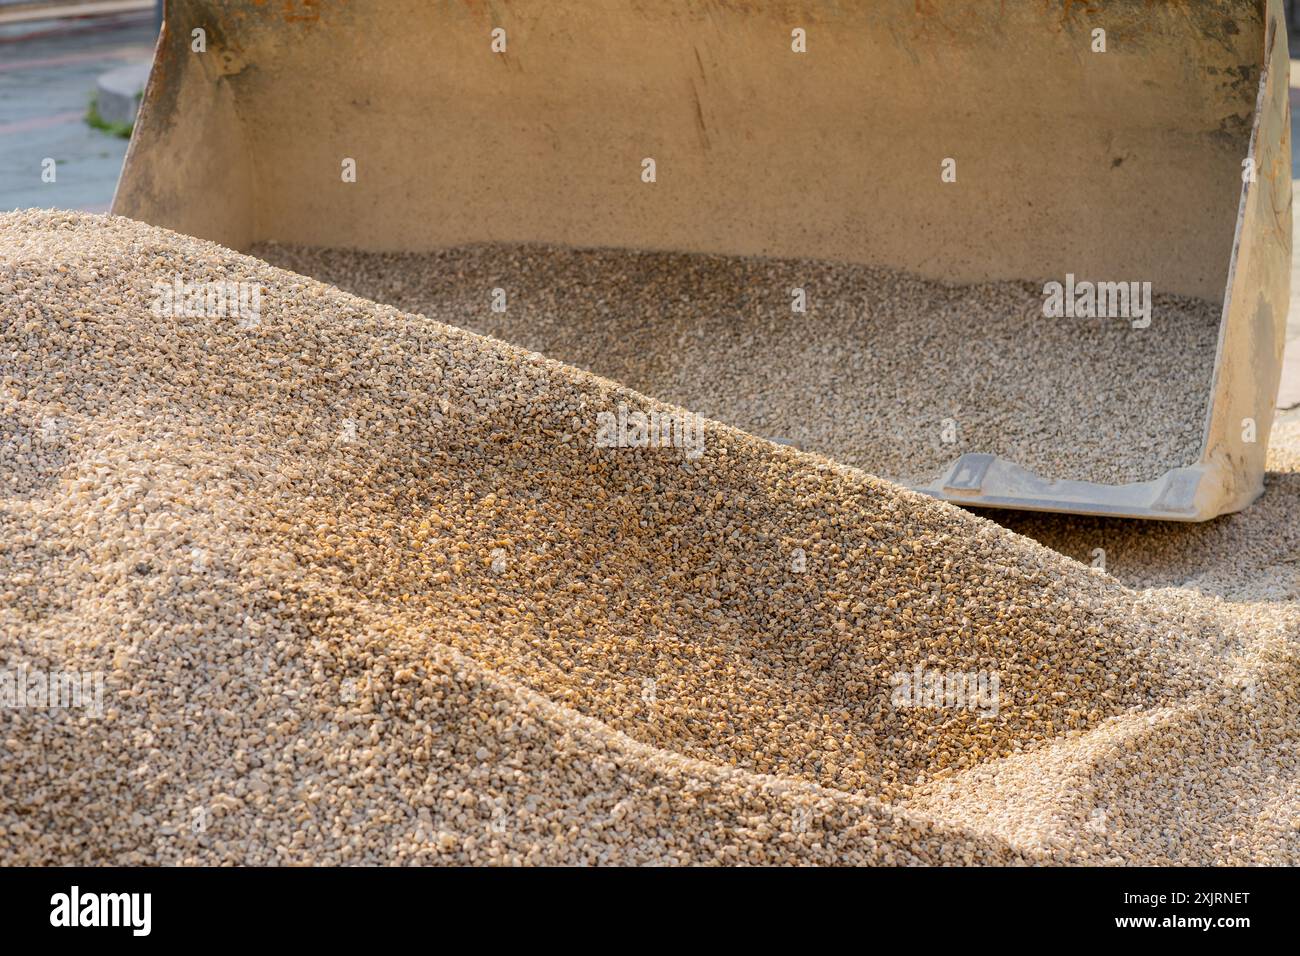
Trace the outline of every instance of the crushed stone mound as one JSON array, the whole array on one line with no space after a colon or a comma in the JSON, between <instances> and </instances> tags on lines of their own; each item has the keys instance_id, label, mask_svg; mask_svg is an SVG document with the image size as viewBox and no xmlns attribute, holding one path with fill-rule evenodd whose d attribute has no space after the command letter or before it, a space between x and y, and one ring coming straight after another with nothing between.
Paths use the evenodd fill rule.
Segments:
<instances>
[{"instance_id":1,"label":"crushed stone mound","mask_svg":"<svg viewBox=\"0 0 1300 956\"><path fill-rule=\"evenodd\" d=\"M1300 614L1291 600L1265 601L1165 586L1138 590L994 523L828 460L705 421L692 446L606 447L601 415L649 413L685 424L687 412L539 355L360 298L221 247L120 218L29 210L0 217L0 672L103 674L102 715L73 707L11 706L0 751L0 863L1294 863L1299 860ZM260 315L156 315L157 283L255 283Z\"/></svg>"}]
</instances>

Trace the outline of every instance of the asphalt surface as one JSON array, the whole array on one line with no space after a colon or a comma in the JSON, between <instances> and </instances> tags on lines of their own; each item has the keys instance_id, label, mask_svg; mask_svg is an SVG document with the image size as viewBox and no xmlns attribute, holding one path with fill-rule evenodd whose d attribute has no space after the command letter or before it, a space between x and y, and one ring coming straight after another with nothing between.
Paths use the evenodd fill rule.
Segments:
<instances>
[{"instance_id":1,"label":"asphalt surface","mask_svg":"<svg viewBox=\"0 0 1300 956\"><path fill-rule=\"evenodd\" d=\"M89 126L85 119L98 75L126 63L151 60L155 36L152 14L145 14L58 23L43 21L0 28L0 211L34 206L108 212L128 141ZM42 181L43 160L54 159L55 182Z\"/></svg>"}]
</instances>

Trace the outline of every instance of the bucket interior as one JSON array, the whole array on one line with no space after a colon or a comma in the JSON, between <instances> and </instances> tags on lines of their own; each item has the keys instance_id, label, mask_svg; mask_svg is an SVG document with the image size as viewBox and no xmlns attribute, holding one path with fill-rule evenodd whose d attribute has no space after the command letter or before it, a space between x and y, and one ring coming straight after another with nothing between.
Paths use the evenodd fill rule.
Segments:
<instances>
[{"instance_id":1,"label":"bucket interior","mask_svg":"<svg viewBox=\"0 0 1300 956\"><path fill-rule=\"evenodd\" d=\"M1094 4L893 1L856 5L800 0L771 4L621 0L490 5L396 0L377 9L321 0L304 19L249 0L177 0L148 99L166 97L165 107L146 111L145 134L172 144L208 144L189 167L127 169L118 204L180 231L212 238L377 300L531 348L710 417L910 483L927 483L964 452L992 452L1042 476L1116 484L1153 479L1200 456L1264 49L1264 4L1230 0L1185 5L1116 0ZM1135 289L1134 303L1107 297L1094 315L1053 315L1045 287ZM186 45L190 20L210 25L210 54L195 59ZM204 197L192 194L198 164L232 188Z\"/></svg>"}]
</instances>

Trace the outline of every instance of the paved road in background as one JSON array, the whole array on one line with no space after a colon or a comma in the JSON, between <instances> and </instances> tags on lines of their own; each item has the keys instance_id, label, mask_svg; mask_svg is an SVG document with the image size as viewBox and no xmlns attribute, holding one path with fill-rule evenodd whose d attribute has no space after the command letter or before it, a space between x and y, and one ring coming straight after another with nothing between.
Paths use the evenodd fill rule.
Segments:
<instances>
[{"instance_id":1,"label":"paved road in background","mask_svg":"<svg viewBox=\"0 0 1300 956\"><path fill-rule=\"evenodd\" d=\"M126 151L127 140L89 127L84 118L99 74L125 63L151 59L156 35L151 13L68 24L32 23L0 29L0 212L25 207L52 207L107 212ZM47 184L41 181L42 159L56 160L56 182Z\"/></svg>"}]
</instances>

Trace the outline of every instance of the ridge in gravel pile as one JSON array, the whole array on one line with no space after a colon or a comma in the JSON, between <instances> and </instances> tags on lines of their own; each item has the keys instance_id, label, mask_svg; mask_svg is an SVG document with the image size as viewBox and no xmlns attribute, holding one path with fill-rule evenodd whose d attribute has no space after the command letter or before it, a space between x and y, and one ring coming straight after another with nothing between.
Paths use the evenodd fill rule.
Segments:
<instances>
[{"instance_id":1,"label":"ridge in gravel pile","mask_svg":"<svg viewBox=\"0 0 1300 956\"><path fill-rule=\"evenodd\" d=\"M686 411L515 347L375 304L218 246L119 218L51 212L0 215L0 669L103 675L103 716L72 708L11 708L0 752L0 862L9 863L600 863L1292 862L1300 858L1296 613L1291 605L1246 608L1175 590L1137 592L983 519L837 464L707 421L698 458L675 447L600 447L598 417L618 407L680 419ZM256 283L260 316L154 315L155 283Z\"/></svg>"},{"instance_id":2,"label":"ridge in gravel pile","mask_svg":"<svg viewBox=\"0 0 1300 956\"><path fill-rule=\"evenodd\" d=\"M1128 318L1045 318L1043 286L1013 281L956 287L895 271L849 264L669 253L484 245L420 254L384 254L262 243L253 250L261 258L376 301L518 344L756 434L793 444L905 484L928 484L965 452L993 452L1045 477L1118 484L1150 480L1197 461L1211 384L1222 307L1212 303L1156 294L1148 328L1135 329ZM793 312L795 289L806 312Z\"/></svg>"}]
</instances>

